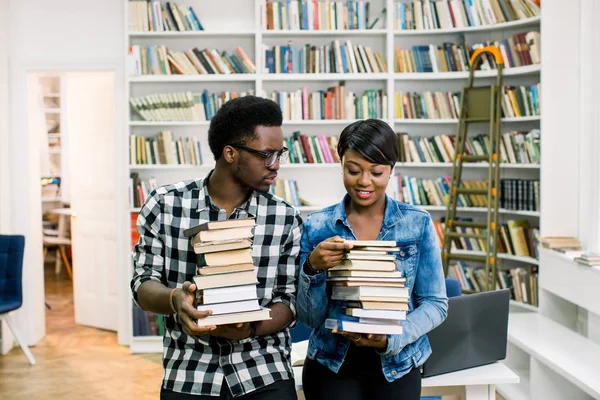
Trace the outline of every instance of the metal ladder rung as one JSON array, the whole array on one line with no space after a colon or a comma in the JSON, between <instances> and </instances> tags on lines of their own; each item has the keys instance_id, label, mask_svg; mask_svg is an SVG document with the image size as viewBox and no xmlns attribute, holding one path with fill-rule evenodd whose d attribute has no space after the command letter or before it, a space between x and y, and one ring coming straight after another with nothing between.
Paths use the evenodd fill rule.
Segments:
<instances>
[{"instance_id":1,"label":"metal ladder rung","mask_svg":"<svg viewBox=\"0 0 600 400\"><path fill-rule=\"evenodd\" d=\"M464 162L483 161L487 161L489 160L489 156L487 155L463 155L462 158Z\"/></svg>"},{"instance_id":2,"label":"metal ladder rung","mask_svg":"<svg viewBox=\"0 0 600 400\"><path fill-rule=\"evenodd\" d=\"M461 227L476 228L487 229L488 227L486 223L482 223L466 221L453 221L452 224L453 227Z\"/></svg>"},{"instance_id":3,"label":"metal ladder rung","mask_svg":"<svg viewBox=\"0 0 600 400\"><path fill-rule=\"evenodd\" d=\"M453 260L466 261L477 262L481 262L485 263L487 259L487 256L483 255L479 255L457 254L449 254L447 259Z\"/></svg>"},{"instance_id":4,"label":"metal ladder rung","mask_svg":"<svg viewBox=\"0 0 600 400\"><path fill-rule=\"evenodd\" d=\"M449 232L445 234L447 235L451 238L467 238L480 239L484 240L488 237L484 234L461 233L459 232Z\"/></svg>"},{"instance_id":5,"label":"metal ladder rung","mask_svg":"<svg viewBox=\"0 0 600 400\"><path fill-rule=\"evenodd\" d=\"M466 194L483 195L487 195L488 191L487 189L478 189L462 188L458 188L457 191L458 194Z\"/></svg>"},{"instance_id":6,"label":"metal ladder rung","mask_svg":"<svg viewBox=\"0 0 600 400\"><path fill-rule=\"evenodd\" d=\"M490 119L488 118L466 118L462 121L473 123L471 122L490 122Z\"/></svg>"}]
</instances>

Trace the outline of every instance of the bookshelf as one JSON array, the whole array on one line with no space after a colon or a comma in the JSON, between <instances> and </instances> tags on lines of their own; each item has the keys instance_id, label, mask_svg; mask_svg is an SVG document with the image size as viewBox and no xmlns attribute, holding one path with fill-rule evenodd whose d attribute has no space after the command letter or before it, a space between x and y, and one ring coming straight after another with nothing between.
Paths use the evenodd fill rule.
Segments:
<instances>
[{"instance_id":1,"label":"bookshelf","mask_svg":"<svg viewBox=\"0 0 600 400\"><path fill-rule=\"evenodd\" d=\"M190 91L194 92L249 91L259 94L275 91L294 91L306 86L309 92L326 89L343 81L348 89L358 94L369 89L381 90L387 94L387 116L384 120L397 132L408 132L415 136L455 135L457 119L397 119L395 115L395 91L459 91L466 84L467 72L423 73L396 73L394 59L396 45L442 44L445 40L456 43L463 37L471 44L503 39L516 33L540 30L541 18L537 17L493 25L436 30L402 31L394 29L393 12L388 12L373 29L339 30L265 30L265 0L224 0L218 4L196 0L179 0L192 7L207 30L183 32L127 32L124 58L129 46L167 45L169 49L210 48L229 51L240 45L256 66L256 74L202 75L163 75L127 76L126 81L126 104L130 97L158 93ZM264 46L286 45L291 40L296 45L310 43L321 45L348 39L383 53L388 72L369 73L265 74ZM126 131L139 136L151 137L163 130L172 130L174 138L195 136L199 138L204 165L133 165L127 160L128 167L122 179L128 179L131 173L137 173L142 180L154 178L158 185L204 176L214 163L207 144L208 121L143 121L135 114L127 112ZM280 167L279 178L297 180L301 195L313 205L298 207L303 215L339 201L345 192L340 177L339 164L285 164ZM353 119L337 120L284 120L284 136L290 136L295 130L307 135L338 135ZM396 172L430 179L450 174L451 163L397 163ZM531 85L539 82L542 64L504 69L504 80L506 85ZM503 164L502 176L508 179L539 179L541 167L537 164ZM540 127L541 116L502 118L502 132L513 130L526 131ZM154 337L135 337L129 332L131 352L162 351L162 340ZM532 226L538 227L540 212L509 210L501 210L501 221L518 218L527 220ZM537 265L536 259L501 254L502 263L510 266ZM381 9L394 10L394 0L371 0L370 17L380 17ZM464 174L466 179L484 179L486 163L466 166ZM445 207L424 206L436 221L445 215ZM495 71L481 71L476 73L476 81L488 82L497 75ZM461 209L470 217L483 218L483 208ZM127 213L139 212L139 208L126 204ZM128 19L128 6L124 0L126 27ZM132 268L129 253L124 268ZM123 146L129 149L129 138L123 138ZM316 176L322 185L313 185Z\"/></svg>"}]
</instances>

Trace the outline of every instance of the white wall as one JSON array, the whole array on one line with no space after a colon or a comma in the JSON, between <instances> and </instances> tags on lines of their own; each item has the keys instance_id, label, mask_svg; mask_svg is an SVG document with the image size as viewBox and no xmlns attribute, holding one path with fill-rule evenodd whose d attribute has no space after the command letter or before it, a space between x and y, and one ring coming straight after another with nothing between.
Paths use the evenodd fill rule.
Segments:
<instances>
[{"instance_id":1,"label":"white wall","mask_svg":"<svg viewBox=\"0 0 600 400\"><path fill-rule=\"evenodd\" d=\"M0 0L0 233L5 233L9 231L9 198L8 194L9 170L8 146L9 141L8 132L9 127L8 92L8 79L9 75L8 66L8 42L8 19L9 13L8 0Z\"/></svg>"},{"instance_id":2,"label":"white wall","mask_svg":"<svg viewBox=\"0 0 600 400\"><path fill-rule=\"evenodd\" d=\"M124 77L124 58L122 53L124 36L123 0L90 1L58 0L50 2L42 0L9 0L9 13L0 12L9 22L9 96L11 118L9 124L9 143L10 161L9 182L11 207L9 231L26 235L26 247L24 267L24 281L28 284L24 291L27 295L17 317L19 326L30 345L37 343L45 334L41 229L41 205L39 190L39 170L36 166L37 153L30 150L38 147L29 141L27 121L27 71L79 70L115 68L118 78ZM123 109L123 104L119 103L116 107ZM116 97L123 98L120 91ZM122 81L116 85L122 87ZM0 68L0 84L2 78Z\"/></svg>"}]
</instances>

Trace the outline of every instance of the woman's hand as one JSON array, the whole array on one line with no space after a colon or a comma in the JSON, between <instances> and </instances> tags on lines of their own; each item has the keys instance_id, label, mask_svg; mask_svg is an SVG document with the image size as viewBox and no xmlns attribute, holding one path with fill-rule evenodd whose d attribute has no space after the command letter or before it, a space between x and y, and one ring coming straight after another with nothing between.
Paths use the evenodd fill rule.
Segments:
<instances>
[{"instance_id":1,"label":"woman's hand","mask_svg":"<svg viewBox=\"0 0 600 400\"><path fill-rule=\"evenodd\" d=\"M358 333L346 332L334 330L332 332L339 335L344 336L353 341L355 345L362 347L371 347L379 349L387 349L387 335L370 334L364 335Z\"/></svg>"},{"instance_id":2,"label":"woman's hand","mask_svg":"<svg viewBox=\"0 0 600 400\"><path fill-rule=\"evenodd\" d=\"M308 259L313 269L323 271L338 265L342 262L345 252L354 246L345 242L344 239L338 236L336 236L325 240L317 245L317 246L310 254Z\"/></svg>"}]
</instances>

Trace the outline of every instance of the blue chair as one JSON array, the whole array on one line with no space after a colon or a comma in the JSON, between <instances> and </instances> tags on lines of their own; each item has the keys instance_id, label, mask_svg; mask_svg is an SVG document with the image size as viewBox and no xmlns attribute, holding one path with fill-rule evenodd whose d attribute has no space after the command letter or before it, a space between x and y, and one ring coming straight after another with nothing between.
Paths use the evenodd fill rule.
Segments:
<instances>
[{"instance_id":1,"label":"blue chair","mask_svg":"<svg viewBox=\"0 0 600 400\"><path fill-rule=\"evenodd\" d=\"M309 328L304 325L299 321L298 321L295 327L290 331L290 335L293 343L302 342L300 341L308 340L313 330Z\"/></svg>"},{"instance_id":2,"label":"blue chair","mask_svg":"<svg viewBox=\"0 0 600 400\"><path fill-rule=\"evenodd\" d=\"M445 282L446 286L446 291L447 297L454 297L459 296L463 293L462 292L459 282L455 279L451 278L446 278Z\"/></svg>"},{"instance_id":3,"label":"blue chair","mask_svg":"<svg viewBox=\"0 0 600 400\"><path fill-rule=\"evenodd\" d=\"M22 272L25 240L24 236L14 236L0 235L0 320L5 320L31 365L36 365L35 358L27 346L10 317L9 312L16 310L22 306Z\"/></svg>"}]
</instances>

